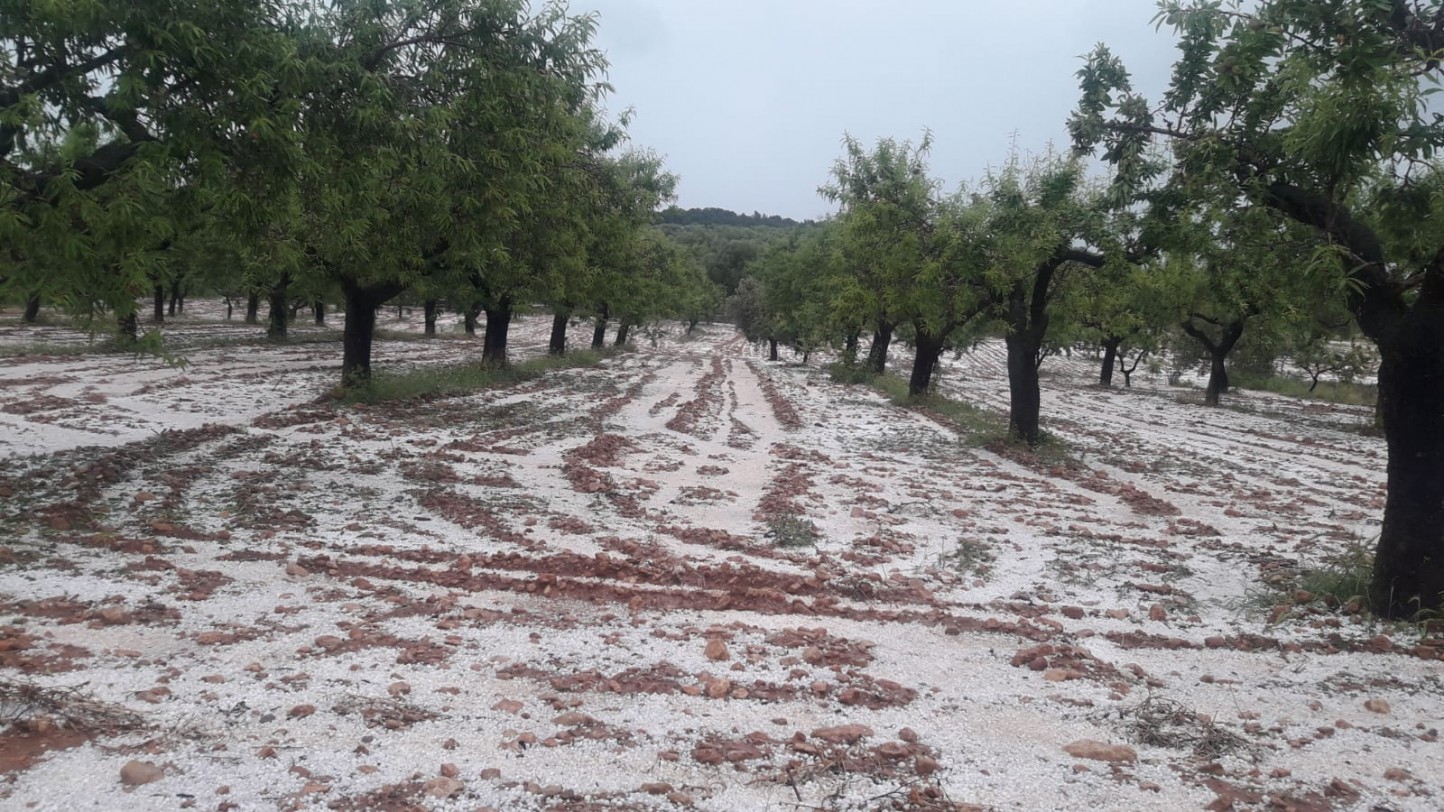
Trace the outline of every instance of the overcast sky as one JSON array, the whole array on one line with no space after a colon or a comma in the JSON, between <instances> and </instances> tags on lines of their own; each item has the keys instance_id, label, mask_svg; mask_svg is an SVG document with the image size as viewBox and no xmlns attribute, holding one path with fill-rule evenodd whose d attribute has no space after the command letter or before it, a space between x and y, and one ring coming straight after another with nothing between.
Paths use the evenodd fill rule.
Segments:
<instances>
[{"instance_id":1,"label":"overcast sky","mask_svg":"<svg viewBox=\"0 0 1444 812\"><path fill-rule=\"evenodd\" d=\"M927 128L935 134L932 170L951 189L1005 159L1014 132L1022 149L1038 153L1050 143L1067 148L1066 119L1076 102L1079 58L1101 41L1123 56L1138 86L1154 96L1166 83L1173 57L1171 33L1153 30L1154 0L601 0L571 0L573 12L600 11L598 43L610 59L611 109L636 108L632 140L665 155L669 169L680 176L679 204L813 219L830 211L815 189L825 182L845 131L869 143L882 135L917 140Z\"/></svg>"}]
</instances>

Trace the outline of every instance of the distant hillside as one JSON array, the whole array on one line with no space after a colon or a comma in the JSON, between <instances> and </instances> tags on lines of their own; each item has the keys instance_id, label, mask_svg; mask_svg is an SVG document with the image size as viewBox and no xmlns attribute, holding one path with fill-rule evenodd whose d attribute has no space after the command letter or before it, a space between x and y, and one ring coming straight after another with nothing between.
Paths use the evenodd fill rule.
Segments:
<instances>
[{"instance_id":1,"label":"distant hillside","mask_svg":"<svg viewBox=\"0 0 1444 812\"><path fill-rule=\"evenodd\" d=\"M751 215L741 214L728 210L714 207L682 209L673 205L660 213L658 222L662 224L731 226L746 227L760 226L769 227L794 227L802 224L797 221L775 215L768 216L754 211Z\"/></svg>"}]
</instances>

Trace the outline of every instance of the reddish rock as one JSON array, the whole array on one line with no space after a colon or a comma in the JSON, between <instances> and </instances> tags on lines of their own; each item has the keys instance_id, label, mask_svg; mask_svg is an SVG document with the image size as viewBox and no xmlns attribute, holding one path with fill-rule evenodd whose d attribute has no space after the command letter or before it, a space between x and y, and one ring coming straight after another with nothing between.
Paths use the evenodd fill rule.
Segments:
<instances>
[{"instance_id":1,"label":"reddish rock","mask_svg":"<svg viewBox=\"0 0 1444 812\"><path fill-rule=\"evenodd\" d=\"M122 784L129 786L139 786L157 781L164 777L164 772L162 768L149 761L132 760L125 763L120 770L120 780Z\"/></svg>"},{"instance_id":2,"label":"reddish rock","mask_svg":"<svg viewBox=\"0 0 1444 812\"><path fill-rule=\"evenodd\" d=\"M316 707L310 704L300 704L290 709L287 714L289 718L298 719L305 718L315 713Z\"/></svg>"},{"instance_id":3,"label":"reddish rock","mask_svg":"<svg viewBox=\"0 0 1444 812\"><path fill-rule=\"evenodd\" d=\"M446 778L458 778L460 774L460 770L456 764L452 763L442 763L439 770L440 775Z\"/></svg>"},{"instance_id":4,"label":"reddish rock","mask_svg":"<svg viewBox=\"0 0 1444 812\"><path fill-rule=\"evenodd\" d=\"M1078 620L1083 618L1085 613L1081 607L1073 606L1066 606L1061 608L1061 613L1069 619Z\"/></svg>"},{"instance_id":5,"label":"reddish rock","mask_svg":"<svg viewBox=\"0 0 1444 812\"><path fill-rule=\"evenodd\" d=\"M708 660L715 661L724 661L729 659L730 657L727 647L722 640L714 638L708 641L704 650L704 655Z\"/></svg>"},{"instance_id":6,"label":"reddish rock","mask_svg":"<svg viewBox=\"0 0 1444 812\"><path fill-rule=\"evenodd\" d=\"M448 799L458 794L464 790L465 786L462 782L453 778L443 776L428 780L423 785L423 792L428 796L439 799Z\"/></svg>"},{"instance_id":7,"label":"reddish rock","mask_svg":"<svg viewBox=\"0 0 1444 812\"><path fill-rule=\"evenodd\" d=\"M287 564L285 570L286 574L295 577L303 577L307 576L311 573L299 564L294 562Z\"/></svg>"},{"instance_id":8,"label":"reddish rock","mask_svg":"<svg viewBox=\"0 0 1444 812\"><path fill-rule=\"evenodd\" d=\"M1064 747L1065 752L1077 758L1104 761L1112 763L1132 763L1137 761L1136 751L1129 746L1110 744L1088 739L1084 739L1070 743Z\"/></svg>"},{"instance_id":9,"label":"reddish rock","mask_svg":"<svg viewBox=\"0 0 1444 812\"><path fill-rule=\"evenodd\" d=\"M920 737L914 730L909 727L900 729L897 735L900 740L909 743L914 743L918 742Z\"/></svg>"},{"instance_id":10,"label":"reddish rock","mask_svg":"<svg viewBox=\"0 0 1444 812\"><path fill-rule=\"evenodd\" d=\"M1379 714L1389 714L1391 711L1391 707L1387 700L1380 698L1372 698L1364 701L1364 708L1371 712Z\"/></svg>"},{"instance_id":11,"label":"reddish rock","mask_svg":"<svg viewBox=\"0 0 1444 812\"><path fill-rule=\"evenodd\" d=\"M1412 774L1406 769L1396 767L1392 767L1385 770L1383 775L1386 780L1397 781L1406 781L1412 779Z\"/></svg>"},{"instance_id":12,"label":"reddish rock","mask_svg":"<svg viewBox=\"0 0 1444 812\"><path fill-rule=\"evenodd\" d=\"M482 769L479 776L484 780L492 780L499 779L502 775L500 768L490 767Z\"/></svg>"},{"instance_id":13,"label":"reddish rock","mask_svg":"<svg viewBox=\"0 0 1444 812\"><path fill-rule=\"evenodd\" d=\"M109 625L120 625L125 623L129 620L129 616L122 607L111 606L102 608L97 614L102 623Z\"/></svg>"},{"instance_id":14,"label":"reddish rock","mask_svg":"<svg viewBox=\"0 0 1444 812\"><path fill-rule=\"evenodd\" d=\"M919 755L915 758L914 765L915 773L920 777L925 777L934 773L939 769L939 763L934 759L925 755Z\"/></svg>"},{"instance_id":15,"label":"reddish rock","mask_svg":"<svg viewBox=\"0 0 1444 812\"><path fill-rule=\"evenodd\" d=\"M655 795L665 795L674 791L673 786L668 783L661 782L655 783L645 783L641 785L640 790L645 793Z\"/></svg>"},{"instance_id":16,"label":"reddish rock","mask_svg":"<svg viewBox=\"0 0 1444 812\"><path fill-rule=\"evenodd\" d=\"M391 684L388 688L388 694L392 697L399 697L411 694L411 686L407 683L403 681L399 681Z\"/></svg>"},{"instance_id":17,"label":"reddish rock","mask_svg":"<svg viewBox=\"0 0 1444 812\"><path fill-rule=\"evenodd\" d=\"M847 725L819 728L812 731L812 736L834 744L852 744L863 738L872 736L874 732L872 728L859 724Z\"/></svg>"},{"instance_id":18,"label":"reddish rock","mask_svg":"<svg viewBox=\"0 0 1444 812\"><path fill-rule=\"evenodd\" d=\"M1160 603L1153 603L1149 609L1149 619L1156 622L1162 622L1167 620L1167 611Z\"/></svg>"},{"instance_id":19,"label":"reddish rock","mask_svg":"<svg viewBox=\"0 0 1444 812\"><path fill-rule=\"evenodd\" d=\"M491 709L513 714L519 713L523 709L523 704L519 701L507 699L503 699L494 704Z\"/></svg>"}]
</instances>

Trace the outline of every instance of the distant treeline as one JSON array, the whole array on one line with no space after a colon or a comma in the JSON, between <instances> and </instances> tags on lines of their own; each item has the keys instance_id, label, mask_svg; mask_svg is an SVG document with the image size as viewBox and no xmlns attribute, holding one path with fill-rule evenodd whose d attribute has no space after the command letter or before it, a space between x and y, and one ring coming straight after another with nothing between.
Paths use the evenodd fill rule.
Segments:
<instances>
[{"instance_id":1,"label":"distant treeline","mask_svg":"<svg viewBox=\"0 0 1444 812\"><path fill-rule=\"evenodd\" d=\"M775 215L765 215L755 211L749 215L715 207L683 209L672 205L660 213L658 222L663 224L736 226L745 227L757 226L776 227L794 227L802 224L797 221Z\"/></svg>"}]
</instances>

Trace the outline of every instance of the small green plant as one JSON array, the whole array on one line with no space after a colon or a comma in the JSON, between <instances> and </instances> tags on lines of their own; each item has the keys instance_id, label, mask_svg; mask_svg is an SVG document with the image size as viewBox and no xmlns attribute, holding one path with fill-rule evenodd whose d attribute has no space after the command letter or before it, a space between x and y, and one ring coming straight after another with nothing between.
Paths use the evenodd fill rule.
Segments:
<instances>
[{"instance_id":1,"label":"small green plant","mask_svg":"<svg viewBox=\"0 0 1444 812\"><path fill-rule=\"evenodd\" d=\"M853 363L840 362L829 364L827 368L831 382L850 385L873 383L879 376L875 372L864 365Z\"/></svg>"},{"instance_id":2,"label":"small green plant","mask_svg":"<svg viewBox=\"0 0 1444 812\"><path fill-rule=\"evenodd\" d=\"M1328 559L1322 567L1302 571L1297 582L1297 588L1322 599L1331 606L1355 604L1367 609L1369 605L1369 594L1373 573L1374 556L1372 548L1361 541L1355 541L1337 555Z\"/></svg>"},{"instance_id":3,"label":"small green plant","mask_svg":"<svg viewBox=\"0 0 1444 812\"><path fill-rule=\"evenodd\" d=\"M780 515L769 518L766 523L768 528L765 535L772 540L776 547L787 549L815 546L820 533L816 526L809 520L791 515Z\"/></svg>"},{"instance_id":4,"label":"small green plant","mask_svg":"<svg viewBox=\"0 0 1444 812\"><path fill-rule=\"evenodd\" d=\"M1311 389L1310 382L1298 378L1285 376L1259 376L1242 373L1234 373L1230 382L1239 388L1268 392L1294 398L1318 400L1336 404L1370 406L1377 401L1377 386L1350 382L1321 380Z\"/></svg>"},{"instance_id":5,"label":"small green plant","mask_svg":"<svg viewBox=\"0 0 1444 812\"><path fill-rule=\"evenodd\" d=\"M952 552L944 555L944 561L962 574L985 578L991 573L996 557L984 541L963 536L959 538L957 545Z\"/></svg>"}]
</instances>

